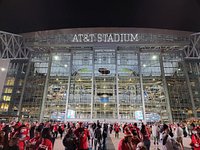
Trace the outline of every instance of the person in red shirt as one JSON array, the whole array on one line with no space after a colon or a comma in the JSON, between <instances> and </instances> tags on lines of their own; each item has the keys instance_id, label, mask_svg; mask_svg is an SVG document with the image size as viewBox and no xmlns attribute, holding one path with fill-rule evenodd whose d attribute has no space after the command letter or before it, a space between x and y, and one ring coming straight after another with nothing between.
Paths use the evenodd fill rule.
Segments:
<instances>
[{"instance_id":1,"label":"person in red shirt","mask_svg":"<svg viewBox=\"0 0 200 150\"><path fill-rule=\"evenodd\" d=\"M41 142L41 131L38 127L37 129L35 129L34 133L34 137L29 140L26 144L26 149L29 150L35 150L37 147L38 149L38 147Z\"/></svg>"},{"instance_id":2,"label":"person in red shirt","mask_svg":"<svg viewBox=\"0 0 200 150\"><path fill-rule=\"evenodd\" d=\"M190 145L192 146L193 150L200 150L200 138L198 133L196 129L193 129L192 132L191 140L191 144Z\"/></svg>"},{"instance_id":3,"label":"person in red shirt","mask_svg":"<svg viewBox=\"0 0 200 150\"><path fill-rule=\"evenodd\" d=\"M138 137L139 138L141 139L141 135L140 130L137 126L137 123L134 123L133 127L131 131L133 132L131 133L136 132Z\"/></svg>"},{"instance_id":4,"label":"person in red shirt","mask_svg":"<svg viewBox=\"0 0 200 150\"><path fill-rule=\"evenodd\" d=\"M76 136L78 140L77 139L78 143L77 144L78 150L87 150L89 149L89 145L88 142L90 138L90 135L88 129L87 129L83 127L83 123L81 122L79 122L79 126L74 132L74 133Z\"/></svg>"},{"instance_id":5,"label":"person in red shirt","mask_svg":"<svg viewBox=\"0 0 200 150\"><path fill-rule=\"evenodd\" d=\"M45 128L42 130L42 136L41 134L42 138L42 139L41 143L37 149L38 150L53 150L52 138L50 134L50 129L49 128Z\"/></svg>"},{"instance_id":6,"label":"person in red shirt","mask_svg":"<svg viewBox=\"0 0 200 150\"><path fill-rule=\"evenodd\" d=\"M136 137L133 138L133 136L131 132L128 128L127 126L124 130L124 138L120 140L120 141L118 145L118 150L136 150L137 144L141 141Z\"/></svg>"},{"instance_id":7,"label":"person in red shirt","mask_svg":"<svg viewBox=\"0 0 200 150\"><path fill-rule=\"evenodd\" d=\"M55 125L54 123L53 132L55 136L55 138L57 138L58 132L58 124L56 123Z\"/></svg>"},{"instance_id":8,"label":"person in red shirt","mask_svg":"<svg viewBox=\"0 0 200 150\"><path fill-rule=\"evenodd\" d=\"M19 150L24 150L25 148L25 143L29 140L28 131L27 127L24 125L22 125L19 130L18 136L19 138L18 142Z\"/></svg>"},{"instance_id":9,"label":"person in red shirt","mask_svg":"<svg viewBox=\"0 0 200 150\"><path fill-rule=\"evenodd\" d=\"M119 138L119 134L120 128L118 124L116 124L114 128L115 134L115 138Z\"/></svg>"}]
</instances>

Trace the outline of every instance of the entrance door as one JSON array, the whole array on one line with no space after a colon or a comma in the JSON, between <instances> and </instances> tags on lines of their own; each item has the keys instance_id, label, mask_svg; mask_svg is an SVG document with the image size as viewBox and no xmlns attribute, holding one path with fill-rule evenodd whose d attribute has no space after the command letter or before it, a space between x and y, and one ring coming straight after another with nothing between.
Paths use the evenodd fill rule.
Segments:
<instances>
[{"instance_id":1,"label":"entrance door","mask_svg":"<svg viewBox=\"0 0 200 150\"><path fill-rule=\"evenodd\" d=\"M115 50L111 49L98 49L100 50L95 50L94 59L94 101L93 118L108 119L116 119L117 117L117 112L116 105L117 107L116 94L116 54Z\"/></svg>"}]
</instances>

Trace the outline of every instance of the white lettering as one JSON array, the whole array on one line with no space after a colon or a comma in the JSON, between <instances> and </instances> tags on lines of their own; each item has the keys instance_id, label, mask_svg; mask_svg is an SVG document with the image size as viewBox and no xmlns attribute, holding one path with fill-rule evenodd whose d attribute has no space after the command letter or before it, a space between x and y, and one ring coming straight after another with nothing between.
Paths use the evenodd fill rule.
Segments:
<instances>
[{"instance_id":1,"label":"white lettering","mask_svg":"<svg viewBox=\"0 0 200 150\"><path fill-rule=\"evenodd\" d=\"M76 34L75 34L73 38L72 42L79 42Z\"/></svg>"},{"instance_id":2,"label":"white lettering","mask_svg":"<svg viewBox=\"0 0 200 150\"><path fill-rule=\"evenodd\" d=\"M102 40L102 34L98 34L97 37L97 42L102 42L103 38Z\"/></svg>"},{"instance_id":3,"label":"white lettering","mask_svg":"<svg viewBox=\"0 0 200 150\"><path fill-rule=\"evenodd\" d=\"M119 42L120 40L120 35L118 34L114 34L114 42Z\"/></svg>"},{"instance_id":4,"label":"white lettering","mask_svg":"<svg viewBox=\"0 0 200 150\"><path fill-rule=\"evenodd\" d=\"M139 39L138 34L121 33L120 34L116 33L103 33L91 34L87 33L85 34L74 34L72 41L73 42L134 42L139 41Z\"/></svg>"},{"instance_id":5,"label":"white lettering","mask_svg":"<svg viewBox=\"0 0 200 150\"><path fill-rule=\"evenodd\" d=\"M113 42L113 38L111 33L110 35L109 33L107 42Z\"/></svg>"},{"instance_id":6,"label":"white lettering","mask_svg":"<svg viewBox=\"0 0 200 150\"><path fill-rule=\"evenodd\" d=\"M135 34L135 37L132 33L131 36L130 40L131 42L135 41L139 41L138 34Z\"/></svg>"},{"instance_id":7,"label":"white lettering","mask_svg":"<svg viewBox=\"0 0 200 150\"><path fill-rule=\"evenodd\" d=\"M94 34L89 34L90 42L94 42L95 36Z\"/></svg>"}]
</instances>

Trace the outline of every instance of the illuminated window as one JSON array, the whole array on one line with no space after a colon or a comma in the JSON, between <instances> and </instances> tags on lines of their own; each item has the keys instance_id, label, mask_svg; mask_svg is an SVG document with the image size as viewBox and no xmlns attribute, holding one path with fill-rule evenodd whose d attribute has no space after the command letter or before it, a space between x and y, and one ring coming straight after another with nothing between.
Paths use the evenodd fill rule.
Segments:
<instances>
[{"instance_id":1,"label":"illuminated window","mask_svg":"<svg viewBox=\"0 0 200 150\"><path fill-rule=\"evenodd\" d=\"M5 93L12 93L12 88L5 88L4 94Z\"/></svg>"},{"instance_id":2,"label":"illuminated window","mask_svg":"<svg viewBox=\"0 0 200 150\"><path fill-rule=\"evenodd\" d=\"M11 97L12 96L8 96L4 95L3 98L4 101L10 101Z\"/></svg>"},{"instance_id":3,"label":"illuminated window","mask_svg":"<svg viewBox=\"0 0 200 150\"><path fill-rule=\"evenodd\" d=\"M7 111L9 106L8 104L2 103L0 107L2 109L0 110L4 110Z\"/></svg>"},{"instance_id":4,"label":"illuminated window","mask_svg":"<svg viewBox=\"0 0 200 150\"><path fill-rule=\"evenodd\" d=\"M8 78L6 84L6 85L10 86L14 86L15 78Z\"/></svg>"}]
</instances>

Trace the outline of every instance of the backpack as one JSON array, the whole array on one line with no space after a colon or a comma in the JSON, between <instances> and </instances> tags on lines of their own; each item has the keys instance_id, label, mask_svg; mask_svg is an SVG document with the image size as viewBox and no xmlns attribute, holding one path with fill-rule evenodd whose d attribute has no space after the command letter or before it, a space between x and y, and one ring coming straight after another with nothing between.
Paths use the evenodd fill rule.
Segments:
<instances>
[{"instance_id":1,"label":"backpack","mask_svg":"<svg viewBox=\"0 0 200 150\"><path fill-rule=\"evenodd\" d=\"M69 135L68 137L66 134L63 140L63 144L65 147L65 149L70 150L75 150L77 148L76 145L76 140L74 136L75 135Z\"/></svg>"}]
</instances>

